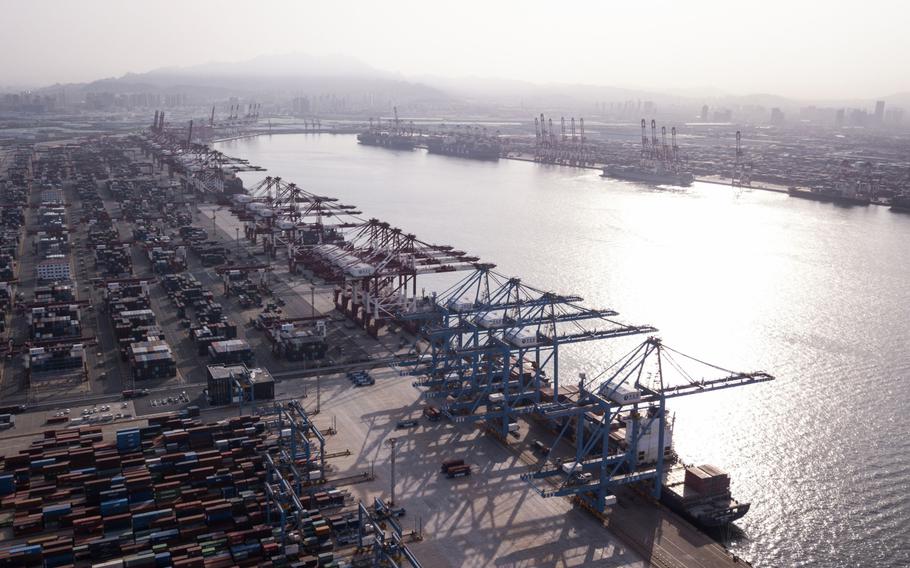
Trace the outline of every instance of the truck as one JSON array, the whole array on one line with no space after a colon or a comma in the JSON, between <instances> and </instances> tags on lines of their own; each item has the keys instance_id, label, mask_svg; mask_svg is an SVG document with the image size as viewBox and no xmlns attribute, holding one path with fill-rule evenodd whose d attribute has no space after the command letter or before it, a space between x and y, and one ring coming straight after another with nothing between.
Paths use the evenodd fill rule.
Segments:
<instances>
[{"instance_id":1,"label":"truck","mask_svg":"<svg viewBox=\"0 0 910 568\"><path fill-rule=\"evenodd\" d=\"M443 462L441 466L441 473L445 474L447 478L452 478L465 477L471 475L471 466L465 463L463 459L451 459Z\"/></svg>"},{"instance_id":2,"label":"truck","mask_svg":"<svg viewBox=\"0 0 910 568\"><path fill-rule=\"evenodd\" d=\"M423 409L423 413L429 421L434 422L440 420L441 412L435 406L429 405Z\"/></svg>"},{"instance_id":3,"label":"truck","mask_svg":"<svg viewBox=\"0 0 910 568\"><path fill-rule=\"evenodd\" d=\"M561 465L561 468L566 475L570 475L570 483L574 485L580 485L588 483L591 481L592 477L591 473L583 471L582 464L575 462L566 462Z\"/></svg>"},{"instance_id":4,"label":"truck","mask_svg":"<svg viewBox=\"0 0 910 568\"><path fill-rule=\"evenodd\" d=\"M124 390L121 394L124 399L136 398L149 395L149 389L130 389L128 390Z\"/></svg>"}]
</instances>

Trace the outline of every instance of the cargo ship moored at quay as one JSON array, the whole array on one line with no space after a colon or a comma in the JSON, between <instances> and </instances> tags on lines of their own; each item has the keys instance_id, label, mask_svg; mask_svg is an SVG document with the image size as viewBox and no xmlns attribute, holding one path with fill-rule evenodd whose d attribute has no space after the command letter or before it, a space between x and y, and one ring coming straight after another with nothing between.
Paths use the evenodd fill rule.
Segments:
<instances>
[{"instance_id":1,"label":"cargo ship moored at quay","mask_svg":"<svg viewBox=\"0 0 910 568\"><path fill-rule=\"evenodd\" d=\"M367 130L358 134L357 139L359 143L364 145L384 147L392 149L405 150L413 150L416 146L417 138L414 134L413 129L413 124L411 129L402 128L398 116L397 107L394 107L394 118L391 124L391 128L383 129L381 118L374 124L373 119L369 118L369 126Z\"/></svg>"},{"instance_id":2,"label":"cargo ship moored at quay","mask_svg":"<svg viewBox=\"0 0 910 568\"><path fill-rule=\"evenodd\" d=\"M866 195L847 189L837 187L829 188L821 188L801 189L791 185L788 189L788 193L791 197L850 206L854 205L865 206L871 204L871 199Z\"/></svg>"},{"instance_id":3,"label":"cargo ship moored at quay","mask_svg":"<svg viewBox=\"0 0 910 568\"><path fill-rule=\"evenodd\" d=\"M679 464L672 467L666 472L661 494L661 502L688 520L704 528L723 527L743 517L749 510L751 504L739 502L732 498L730 490L730 479L727 473L712 465L687 466Z\"/></svg>"},{"instance_id":4,"label":"cargo ship moored at quay","mask_svg":"<svg viewBox=\"0 0 910 568\"><path fill-rule=\"evenodd\" d=\"M388 132L370 130L357 135L358 142L364 145L384 147L386 148L404 150L413 150L416 146L412 137L405 135Z\"/></svg>"},{"instance_id":5,"label":"cargo ship moored at quay","mask_svg":"<svg viewBox=\"0 0 910 568\"><path fill-rule=\"evenodd\" d=\"M690 186L694 181L694 175L683 169L684 164L679 155L679 148L676 141L676 127L671 128L671 144L667 143L667 127L661 127L661 141L658 141L656 120L651 119L651 135L650 140L647 134L647 120L641 119L641 156L638 165L621 165L613 164L605 166L602 171L602 177L612 178L655 185L666 185L684 187Z\"/></svg>"},{"instance_id":6,"label":"cargo ship moored at quay","mask_svg":"<svg viewBox=\"0 0 910 568\"><path fill-rule=\"evenodd\" d=\"M503 151L501 145L497 140L488 140L460 139L454 136L429 136L426 142L428 153L479 160L498 161Z\"/></svg>"},{"instance_id":7,"label":"cargo ship moored at quay","mask_svg":"<svg viewBox=\"0 0 910 568\"><path fill-rule=\"evenodd\" d=\"M890 210L895 212L906 213L910 213L910 194L900 194L892 198L890 202Z\"/></svg>"},{"instance_id":8,"label":"cargo ship moored at quay","mask_svg":"<svg viewBox=\"0 0 910 568\"><path fill-rule=\"evenodd\" d=\"M606 177L655 185L669 185L683 187L689 187L694 181L694 177L691 173L672 171L660 165L654 166L627 166L609 165L603 168L602 177Z\"/></svg>"}]
</instances>

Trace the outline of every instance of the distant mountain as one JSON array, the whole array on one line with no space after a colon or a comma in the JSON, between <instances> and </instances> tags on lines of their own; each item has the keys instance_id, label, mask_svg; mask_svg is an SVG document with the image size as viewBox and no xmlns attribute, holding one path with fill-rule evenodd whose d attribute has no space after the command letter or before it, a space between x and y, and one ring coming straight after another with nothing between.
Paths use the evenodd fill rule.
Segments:
<instances>
[{"instance_id":1,"label":"distant mountain","mask_svg":"<svg viewBox=\"0 0 910 568\"><path fill-rule=\"evenodd\" d=\"M292 96L300 95L346 97L350 100L373 100L381 108L388 104L406 105L417 112L423 106L436 109L450 104L453 109L475 109L486 105L501 108L571 111L591 108L592 103L612 103L653 101L659 108L699 109L703 103L712 108L762 107L767 109L779 107L788 111L812 104L833 107L853 106L870 107L875 101L813 101L793 99L766 93L734 95L710 86L696 88L657 90L586 84L541 84L528 81L481 77L446 77L435 75L405 76L373 67L357 59L341 55L317 56L297 53L260 56L241 62L213 62L183 67L165 67L142 73L129 73L121 77L100 79L89 83L47 86L44 91L66 90L68 98L91 92L184 94L200 103L231 96L256 97L265 95ZM910 91L883 97L888 106L910 108Z\"/></svg>"},{"instance_id":2,"label":"distant mountain","mask_svg":"<svg viewBox=\"0 0 910 568\"><path fill-rule=\"evenodd\" d=\"M110 92L115 93L157 92L164 93L184 93L190 98L209 100L214 97L247 96L283 93L287 95L315 95L332 94L341 97L376 97L405 103L436 102L448 100L449 96L441 91L423 84L408 81L398 75L376 69L356 59L344 56L315 56L295 53L276 55L266 55L239 62L214 62L184 67L165 67L142 73L130 73L118 78L107 78L83 84L57 85L46 89L55 90L65 87L68 93Z\"/></svg>"},{"instance_id":3,"label":"distant mountain","mask_svg":"<svg viewBox=\"0 0 910 568\"><path fill-rule=\"evenodd\" d=\"M349 56L339 55L316 56L300 53L287 53L272 55L262 55L246 61L236 62L212 62L184 67L164 67L141 75L148 77L172 77L176 76L197 77L304 77L308 76L331 77L347 77L401 79L388 72L381 71ZM132 76L128 74L125 78Z\"/></svg>"}]
</instances>

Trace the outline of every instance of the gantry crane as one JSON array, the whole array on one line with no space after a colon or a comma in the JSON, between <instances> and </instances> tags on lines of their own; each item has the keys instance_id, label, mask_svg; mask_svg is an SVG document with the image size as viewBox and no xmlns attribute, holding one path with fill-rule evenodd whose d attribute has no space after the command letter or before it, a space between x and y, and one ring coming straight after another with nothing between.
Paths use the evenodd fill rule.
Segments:
<instances>
[{"instance_id":1,"label":"gantry crane","mask_svg":"<svg viewBox=\"0 0 910 568\"><path fill-rule=\"evenodd\" d=\"M426 347L411 364L414 373L423 377L415 383L430 398L445 398L441 411L457 422L486 420L504 436L508 435L516 416L531 410L547 396L560 397L559 349L562 345L655 332L655 327L623 324L612 319L618 313L612 310L587 308L581 305L582 298L546 292L527 285L516 278L507 278L493 271L491 267L483 266L434 300L436 310L403 317L421 318L425 320L419 340Z\"/></svg>"},{"instance_id":2,"label":"gantry crane","mask_svg":"<svg viewBox=\"0 0 910 568\"><path fill-rule=\"evenodd\" d=\"M773 376L763 372L736 372L703 362L664 345L659 338L651 337L592 380L581 374L577 396L573 399L552 401L535 406L534 415L560 430L551 448L555 448L564 440L574 446L574 460L557 462L547 459L539 470L521 476L544 497L575 496L586 506L602 513L612 501L611 496L619 486L646 481L652 482L652 496L659 498L670 445L668 438L672 433L672 425L667 416L666 400L670 399L774 380ZM684 364L714 374L714 378L706 378L688 368ZM676 373L675 381L668 376L670 369ZM552 484L541 482L548 479L556 481Z\"/></svg>"}]
</instances>

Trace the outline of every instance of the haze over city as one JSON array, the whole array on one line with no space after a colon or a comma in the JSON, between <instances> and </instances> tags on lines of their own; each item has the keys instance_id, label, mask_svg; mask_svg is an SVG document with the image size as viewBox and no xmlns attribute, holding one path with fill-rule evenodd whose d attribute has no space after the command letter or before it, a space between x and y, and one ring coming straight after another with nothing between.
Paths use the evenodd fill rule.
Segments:
<instances>
[{"instance_id":1,"label":"haze over city","mask_svg":"<svg viewBox=\"0 0 910 568\"><path fill-rule=\"evenodd\" d=\"M28 2L1 0L5 24L0 40L0 82L6 87L39 87L55 83L84 82L164 67L247 60L262 55L293 53L351 56L373 67L412 79L428 76L510 79L544 83L577 83L706 95L767 93L808 100L840 100L883 97L910 90L910 67L900 63L910 51L910 37L903 28L910 17L910 6L897 1L845 2L760 2L732 4L722 0L635 2L460 2L456 4L409 1L338 3L282 1L123 2L107 0Z\"/></svg>"}]
</instances>

